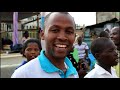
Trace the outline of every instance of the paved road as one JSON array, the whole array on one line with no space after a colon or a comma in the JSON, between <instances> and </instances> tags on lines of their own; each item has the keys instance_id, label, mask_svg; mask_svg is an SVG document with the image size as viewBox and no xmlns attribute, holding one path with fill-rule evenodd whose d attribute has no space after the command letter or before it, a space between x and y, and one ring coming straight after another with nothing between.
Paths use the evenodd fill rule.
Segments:
<instances>
[{"instance_id":1,"label":"paved road","mask_svg":"<svg viewBox=\"0 0 120 90\"><path fill-rule=\"evenodd\" d=\"M15 69L25 58L24 57L23 58L21 54L17 53L13 54L2 54L1 57L1 78L10 78Z\"/></svg>"},{"instance_id":2,"label":"paved road","mask_svg":"<svg viewBox=\"0 0 120 90\"><path fill-rule=\"evenodd\" d=\"M21 56L15 56L13 57L9 57L1 58L1 66L9 65L20 64L22 61L23 60L25 59Z\"/></svg>"}]
</instances>

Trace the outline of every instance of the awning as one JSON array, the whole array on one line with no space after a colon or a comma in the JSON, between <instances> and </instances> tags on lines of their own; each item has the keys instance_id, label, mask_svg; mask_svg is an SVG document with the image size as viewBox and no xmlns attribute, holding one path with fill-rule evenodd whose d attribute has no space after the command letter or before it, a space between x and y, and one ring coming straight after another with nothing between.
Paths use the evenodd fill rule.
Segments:
<instances>
[{"instance_id":1,"label":"awning","mask_svg":"<svg viewBox=\"0 0 120 90\"><path fill-rule=\"evenodd\" d=\"M0 19L1 17L1 22L5 22L10 23L8 22L13 22L13 12L0 12L0 17L1 15ZM18 20L21 20L32 16L40 14L40 12L18 12Z\"/></svg>"}]
</instances>

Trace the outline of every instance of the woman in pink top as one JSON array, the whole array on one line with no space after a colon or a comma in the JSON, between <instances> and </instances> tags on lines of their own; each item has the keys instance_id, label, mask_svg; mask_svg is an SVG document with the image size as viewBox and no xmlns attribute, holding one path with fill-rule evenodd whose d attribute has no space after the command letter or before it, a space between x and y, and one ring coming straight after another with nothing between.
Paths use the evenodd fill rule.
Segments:
<instances>
[{"instance_id":1,"label":"woman in pink top","mask_svg":"<svg viewBox=\"0 0 120 90\"><path fill-rule=\"evenodd\" d=\"M23 46L23 44L26 40L30 39L28 31L25 31L23 34L23 38L22 38L21 43Z\"/></svg>"}]
</instances>

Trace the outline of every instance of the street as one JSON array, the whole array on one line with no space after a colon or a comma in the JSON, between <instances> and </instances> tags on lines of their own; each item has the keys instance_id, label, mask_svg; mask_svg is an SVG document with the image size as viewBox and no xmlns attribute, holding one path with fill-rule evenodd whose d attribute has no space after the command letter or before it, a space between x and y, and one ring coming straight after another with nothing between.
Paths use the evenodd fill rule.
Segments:
<instances>
[{"instance_id":1,"label":"street","mask_svg":"<svg viewBox=\"0 0 120 90\"><path fill-rule=\"evenodd\" d=\"M1 78L10 78L16 67L20 64L21 64L22 61L26 59L23 57L22 56L22 55L18 53L13 53L15 54L2 54L1 57Z\"/></svg>"}]
</instances>

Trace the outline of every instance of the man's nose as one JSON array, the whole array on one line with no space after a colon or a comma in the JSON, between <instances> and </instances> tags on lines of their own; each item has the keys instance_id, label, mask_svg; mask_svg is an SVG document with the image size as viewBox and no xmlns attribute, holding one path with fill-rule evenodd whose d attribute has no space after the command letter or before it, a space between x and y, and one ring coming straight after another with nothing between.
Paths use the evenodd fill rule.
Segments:
<instances>
[{"instance_id":1,"label":"man's nose","mask_svg":"<svg viewBox=\"0 0 120 90\"><path fill-rule=\"evenodd\" d=\"M65 32L60 32L57 38L60 40L68 40L67 36Z\"/></svg>"},{"instance_id":2,"label":"man's nose","mask_svg":"<svg viewBox=\"0 0 120 90\"><path fill-rule=\"evenodd\" d=\"M113 35L111 33L110 38L113 38Z\"/></svg>"}]
</instances>

